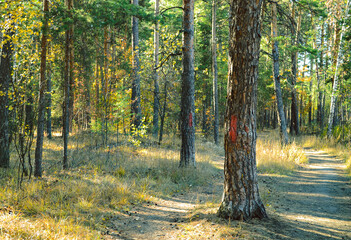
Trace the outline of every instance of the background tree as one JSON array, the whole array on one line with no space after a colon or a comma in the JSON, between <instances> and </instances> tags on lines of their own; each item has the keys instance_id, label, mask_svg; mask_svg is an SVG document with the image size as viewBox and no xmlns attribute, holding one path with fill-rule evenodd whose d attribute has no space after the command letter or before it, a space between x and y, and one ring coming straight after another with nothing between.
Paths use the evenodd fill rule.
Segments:
<instances>
[{"instance_id":1,"label":"background tree","mask_svg":"<svg viewBox=\"0 0 351 240\"><path fill-rule=\"evenodd\" d=\"M195 115L195 101L194 97L195 92L194 79L194 0L184 0L183 5L183 68L181 90L182 88L181 101L181 111L180 115L181 123L181 137L180 166L182 167L193 166L195 167L195 121L194 123Z\"/></svg>"}]
</instances>

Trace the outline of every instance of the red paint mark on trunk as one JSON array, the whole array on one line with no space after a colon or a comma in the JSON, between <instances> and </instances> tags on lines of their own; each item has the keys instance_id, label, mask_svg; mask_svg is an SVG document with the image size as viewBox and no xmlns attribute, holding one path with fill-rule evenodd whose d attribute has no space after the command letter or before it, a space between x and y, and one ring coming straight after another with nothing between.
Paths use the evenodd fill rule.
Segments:
<instances>
[{"instance_id":1,"label":"red paint mark on trunk","mask_svg":"<svg viewBox=\"0 0 351 240\"><path fill-rule=\"evenodd\" d=\"M245 127L245 132L248 133L249 131L249 129L246 125Z\"/></svg>"},{"instance_id":2,"label":"red paint mark on trunk","mask_svg":"<svg viewBox=\"0 0 351 240\"><path fill-rule=\"evenodd\" d=\"M232 142L234 143L236 142L237 134L237 117L233 115L234 116L231 116L230 128L229 135Z\"/></svg>"},{"instance_id":3,"label":"red paint mark on trunk","mask_svg":"<svg viewBox=\"0 0 351 240\"><path fill-rule=\"evenodd\" d=\"M192 114L190 111L189 116L189 127L192 127L193 125L193 121Z\"/></svg>"}]
</instances>

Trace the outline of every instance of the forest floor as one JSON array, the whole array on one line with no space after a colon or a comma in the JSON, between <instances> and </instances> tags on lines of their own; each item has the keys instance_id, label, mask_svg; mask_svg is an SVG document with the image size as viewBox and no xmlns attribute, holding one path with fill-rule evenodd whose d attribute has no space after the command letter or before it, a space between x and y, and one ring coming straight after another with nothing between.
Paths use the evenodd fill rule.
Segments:
<instances>
[{"instance_id":1,"label":"forest floor","mask_svg":"<svg viewBox=\"0 0 351 240\"><path fill-rule=\"evenodd\" d=\"M95 239L115 240L120 239L293 239L351 239L351 215L350 152L347 148L313 136L303 136L286 146L281 146L278 132L269 130L259 133L256 152L259 175L260 196L266 208L269 218L261 220L256 219L246 222L223 220L216 216L223 190L223 173L224 153L223 144L215 145L199 134L196 143L197 169L179 169L179 155L180 141L178 135L169 135L159 146L152 138L134 139L129 136L111 137L107 146L99 145L100 135L90 132L75 133L70 137L69 156L70 169L63 171L61 164L63 144L59 132L50 140L46 139L44 145L43 178L37 179L24 178L21 186L18 181L16 154L12 151L13 167L9 170L0 169L0 239ZM137 147L132 139L140 141ZM313 150L322 148L326 152Z\"/></svg>"},{"instance_id":2,"label":"forest floor","mask_svg":"<svg viewBox=\"0 0 351 240\"><path fill-rule=\"evenodd\" d=\"M184 194L177 193L168 198L153 198L151 202L143 205L135 206L124 214L110 220L106 239L311 239L351 239L351 193L350 182L344 171L345 166L344 161L320 151L316 151L312 149L305 149L305 153L309 159L309 163L290 174L285 175L269 174L259 174L259 184L269 218L261 220L252 220L246 223L237 221L227 221L217 218L216 214L220 201L223 185L223 178L221 173L209 180L210 184L205 187L199 186ZM223 166L223 158L217 161L218 166Z\"/></svg>"}]
</instances>

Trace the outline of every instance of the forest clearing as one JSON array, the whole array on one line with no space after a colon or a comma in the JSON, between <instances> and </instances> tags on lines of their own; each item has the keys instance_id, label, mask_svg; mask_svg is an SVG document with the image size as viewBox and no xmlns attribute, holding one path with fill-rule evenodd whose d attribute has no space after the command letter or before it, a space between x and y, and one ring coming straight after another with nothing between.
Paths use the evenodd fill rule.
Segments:
<instances>
[{"instance_id":1,"label":"forest clearing","mask_svg":"<svg viewBox=\"0 0 351 240\"><path fill-rule=\"evenodd\" d=\"M289 239L351 239L351 35L350 0L57 0L0 0L0 239Z\"/></svg>"}]
</instances>

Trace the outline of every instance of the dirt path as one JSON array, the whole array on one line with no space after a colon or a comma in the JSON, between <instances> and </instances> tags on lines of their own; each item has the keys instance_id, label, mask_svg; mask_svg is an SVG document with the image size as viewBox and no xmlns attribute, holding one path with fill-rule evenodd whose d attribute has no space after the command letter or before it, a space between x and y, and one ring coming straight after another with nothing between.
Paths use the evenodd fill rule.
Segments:
<instances>
[{"instance_id":1,"label":"dirt path","mask_svg":"<svg viewBox=\"0 0 351 240\"><path fill-rule=\"evenodd\" d=\"M278 183L274 184L275 191L278 196L278 202L271 207L276 210L276 213L282 221L281 231L280 229L282 239L351 239L351 190L349 181L344 173L344 165L343 161L333 156L330 156L322 152L306 149L305 152L309 159L309 164L300 170L293 176L289 176Z\"/></svg>"},{"instance_id":2,"label":"dirt path","mask_svg":"<svg viewBox=\"0 0 351 240\"><path fill-rule=\"evenodd\" d=\"M260 183L261 193L266 204L269 218L263 221L255 220L248 223L243 223L235 221L229 222L218 219L215 214L218 206L208 207L208 202L219 203L222 190L223 176L214 176L214 182L205 188L198 188L191 192L184 195L175 195L170 199L154 199L153 203L135 207L112 220L107 239L308 239L312 240L327 239L351 239L351 193L350 182L344 174L344 165L342 161L325 153L306 149L306 154L310 160L309 164L297 171L293 175L285 176L260 175L259 179Z\"/></svg>"}]
</instances>

